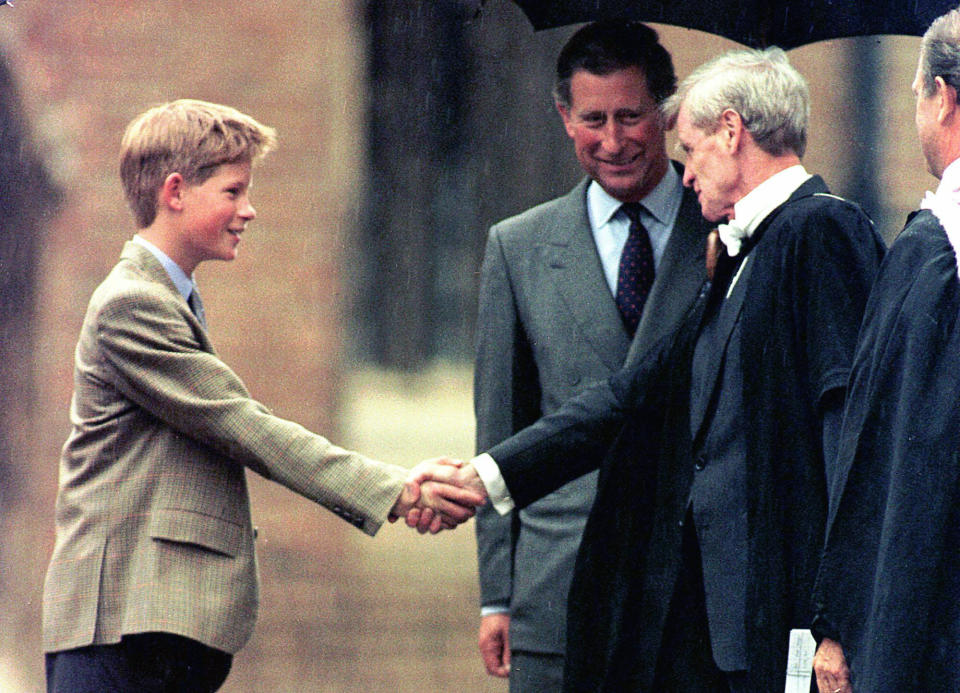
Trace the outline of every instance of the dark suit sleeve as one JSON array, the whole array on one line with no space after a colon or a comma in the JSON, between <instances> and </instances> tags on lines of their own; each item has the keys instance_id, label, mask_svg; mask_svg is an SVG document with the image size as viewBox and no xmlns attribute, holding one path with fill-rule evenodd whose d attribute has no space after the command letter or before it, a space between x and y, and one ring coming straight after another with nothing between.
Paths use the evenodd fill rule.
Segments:
<instances>
[{"instance_id":1,"label":"dark suit sleeve","mask_svg":"<svg viewBox=\"0 0 960 693\"><path fill-rule=\"evenodd\" d=\"M832 390L845 387L866 302L884 252L882 243L868 218L853 204L838 199L827 205L817 205L810 214L798 216L804 227L794 236L798 245L796 262L792 265L797 277L786 278L797 286L801 319L800 334L806 335L805 345L809 367L809 388L822 412Z\"/></svg>"},{"instance_id":2,"label":"dark suit sleeve","mask_svg":"<svg viewBox=\"0 0 960 693\"><path fill-rule=\"evenodd\" d=\"M518 316L501 240L495 226L489 233L482 269L479 299L477 341L474 392L474 403L477 426L477 450L481 451L507 438L518 430L535 421L540 416L540 390L537 369ZM479 509L476 519L476 529L481 599L482 606L509 607L512 590L512 561L514 538L513 526L515 519L514 515L501 516L488 504Z\"/></svg>"},{"instance_id":3,"label":"dark suit sleeve","mask_svg":"<svg viewBox=\"0 0 960 693\"><path fill-rule=\"evenodd\" d=\"M845 389L838 388L830 392L823 402L821 408L821 434L828 491L836 482L839 474L837 457L839 449L845 394Z\"/></svg>"},{"instance_id":4,"label":"dark suit sleeve","mask_svg":"<svg viewBox=\"0 0 960 693\"><path fill-rule=\"evenodd\" d=\"M488 450L498 466L514 502L521 509L570 481L597 468L628 416L657 417L668 367L672 361L676 337L675 333L660 340L638 363L627 366L614 375L565 402L560 409Z\"/></svg>"},{"instance_id":5,"label":"dark suit sleeve","mask_svg":"<svg viewBox=\"0 0 960 693\"><path fill-rule=\"evenodd\" d=\"M831 200L830 204L818 206L814 213L802 217L804 228L797 236L798 258L795 267L802 319L801 334L805 335L806 358L809 365L809 391L815 399L822 426L821 432L828 488L832 487L836 474L836 456L846 387L863 313L884 249L871 223L858 207L846 201Z\"/></svg>"}]
</instances>

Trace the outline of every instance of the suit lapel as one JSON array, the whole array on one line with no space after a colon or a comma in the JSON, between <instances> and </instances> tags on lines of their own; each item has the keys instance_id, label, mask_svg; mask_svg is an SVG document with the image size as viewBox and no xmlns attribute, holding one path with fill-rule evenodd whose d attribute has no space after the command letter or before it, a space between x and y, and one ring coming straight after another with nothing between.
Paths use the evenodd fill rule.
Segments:
<instances>
[{"instance_id":1,"label":"suit lapel","mask_svg":"<svg viewBox=\"0 0 960 693\"><path fill-rule=\"evenodd\" d=\"M691 411L692 430L700 434L716 390L719 386L720 377L733 330L742 312L749 282L749 276L756 258L748 254L739 265L739 276L735 270L728 296L711 311L717 315L712 319L709 312L705 317L705 321L715 320L714 324L701 326L699 338L704 338L709 334L709 359L703 385L711 394L701 399L699 408ZM718 286L718 290L726 290Z\"/></svg>"},{"instance_id":2,"label":"suit lapel","mask_svg":"<svg viewBox=\"0 0 960 693\"><path fill-rule=\"evenodd\" d=\"M569 309L571 317L577 324L581 333L611 370L619 370L629 345L629 339L605 278L590 227L586 209L586 189L590 179L585 179L565 197L555 223L545 234L545 239L538 247L538 261L544 263L558 293Z\"/></svg>"},{"instance_id":3,"label":"suit lapel","mask_svg":"<svg viewBox=\"0 0 960 693\"><path fill-rule=\"evenodd\" d=\"M180 293L167 271L155 256L146 248L136 243L129 241L124 246L121 256L121 260L129 261L138 268L139 272L146 276L150 280L165 287L176 299L183 303L187 314L196 321L196 326L200 329L194 330L198 335L203 349L214 354L215 350L207 332L195 317L187 302Z\"/></svg>"},{"instance_id":4,"label":"suit lapel","mask_svg":"<svg viewBox=\"0 0 960 693\"><path fill-rule=\"evenodd\" d=\"M132 241L127 241L122 250L121 259L130 261L144 274L152 281L163 285L172 293L179 296L179 292L169 275L160 262L148 249Z\"/></svg>"}]
</instances>

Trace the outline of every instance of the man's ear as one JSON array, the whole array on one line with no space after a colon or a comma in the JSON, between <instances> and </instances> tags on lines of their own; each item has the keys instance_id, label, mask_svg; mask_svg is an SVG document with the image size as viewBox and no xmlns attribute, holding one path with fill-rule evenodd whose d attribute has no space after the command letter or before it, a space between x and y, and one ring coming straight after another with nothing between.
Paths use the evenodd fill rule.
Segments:
<instances>
[{"instance_id":1,"label":"man's ear","mask_svg":"<svg viewBox=\"0 0 960 693\"><path fill-rule=\"evenodd\" d=\"M667 132L673 130L676 126L679 113L675 108L669 116L665 115L664 114L663 110L658 108L660 121L664 131Z\"/></svg>"},{"instance_id":2,"label":"man's ear","mask_svg":"<svg viewBox=\"0 0 960 693\"><path fill-rule=\"evenodd\" d=\"M718 126L718 131L720 135L721 141L731 152L737 151L740 147L742 136L744 132L744 127L742 119L739 113L732 109L728 108L720 115Z\"/></svg>"},{"instance_id":3,"label":"man's ear","mask_svg":"<svg viewBox=\"0 0 960 693\"><path fill-rule=\"evenodd\" d=\"M182 174L175 172L168 175L162 184L159 195L159 204L173 211L182 211L183 205L183 195L186 185Z\"/></svg>"},{"instance_id":4,"label":"man's ear","mask_svg":"<svg viewBox=\"0 0 960 693\"><path fill-rule=\"evenodd\" d=\"M568 107L558 102L555 102L555 106L560 116L568 136L573 137L574 135L574 127L571 114Z\"/></svg>"},{"instance_id":5,"label":"man's ear","mask_svg":"<svg viewBox=\"0 0 960 693\"><path fill-rule=\"evenodd\" d=\"M937 117L937 121L942 125L946 123L951 119L957 117L957 113L958 97L956 88L946 83L940 75L935 78L936 91L939 101L939 107Z\"/></svg>"}]
</instances>

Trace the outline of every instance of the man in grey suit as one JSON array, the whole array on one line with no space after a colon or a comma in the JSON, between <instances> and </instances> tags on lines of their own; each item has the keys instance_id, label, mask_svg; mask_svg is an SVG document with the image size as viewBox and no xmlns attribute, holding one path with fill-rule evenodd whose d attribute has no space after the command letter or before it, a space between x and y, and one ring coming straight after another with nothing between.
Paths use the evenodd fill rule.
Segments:
<instances>
[{"instance_id":1,"label":"man in grey suit","mask_svg":"<svg viewBox=\"0 0 960 693\"><path fill-rule=\"evenodd\" d=\"M185 99L150 109L132 122L123 138L121 176L139 231L124 248L119 262L92 295L76 349L70 435L62 451L56 513L56 542L43 589L43 640L50 693L143 693L216 691L228 674L232 656L250 637L259 603L254 538L245 474L247 467L324 506L371 536L388 517L407 515L415 503L444 508L448 527L473 515L472 510L447 503L444 497L475 504L483 495L456 492L452 487L418 488L403 468L378 462L336 446L323 437L276 416L252 399L235 373L219 359L210 340L192 274L201 261L234 259L246 226L256 216L249 197L252 164L275 145L274 131L230 107ZM448 475L456 466L436 470Z\"/></svg>"},{"instance_id":2,"label":"man in grey suit","mask_svg":"<svg viewBox=\"0 0 960 693\"><path fill-rule=\"evenodd\" d=\"M692 191L682 189L682 169L668 159L660 106L677 88L670 54L659 44L656 32L640 23L591 23L574 34L558 56L555 104L587 177L569 193L493 226L489 232L480 291L475 392L478 450L486 450L555 409L568 398L641 356L657 340L673 331L695 299L704 277L704 246L708 229ZM565 645L566 601L576 553L596 489L596 474L589 474L509 517L483 507L476 515L482 615L478 644L490 675L510 678L510 691L558 691L561 685Z\"/></svg>"}]
</instances>

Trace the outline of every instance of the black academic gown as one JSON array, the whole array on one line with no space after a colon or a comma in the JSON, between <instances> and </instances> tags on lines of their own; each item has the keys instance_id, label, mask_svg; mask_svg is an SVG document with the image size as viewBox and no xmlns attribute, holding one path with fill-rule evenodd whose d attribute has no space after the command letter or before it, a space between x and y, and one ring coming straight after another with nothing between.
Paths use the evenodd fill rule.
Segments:
<instances>
[{"instance_id":1,"label":"black academic gown","mask_svg":"<svg viewBox=\"0 0 960 693\"><path fill-rule=\"evenodd\" d=\"M816 590L817 630L841 642L849 661L855 691L875 693L910 691L960 691L960 436L960 290L955 253L936 217L926 210L913 216L890 250L870 298L858 346L841 437L838 491L832 497L829 533Z\"/></svg>"},{"instance_id":2,"label":"black academic gown","mask_svg":"<svg viewBox=\"0 0 960 693\"><path fill-rule=\"evenodd\" d=\"M789 629L809 627L812 616L810 599L826 522L827 476L822 451L820 408L844 388L867 295L883 252L883 243L860 208L829 195L819 176L804 184L760 225L741 319L744 419L747 430L749 569L746 624L749 676L756 690L773 691L783 687ZM689 412L690 366L701 322L714 297L708 292L674 335L634 368L574 399L554 414L492 449L514 500L521 506L583 471L584 454L609 449L601 468L597 496L582 542L569 599L566 692L649 691L681 556L682 526L694 470Z\"/></svg>"}]
</instances>

